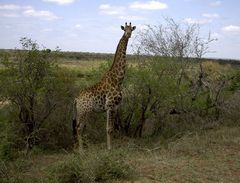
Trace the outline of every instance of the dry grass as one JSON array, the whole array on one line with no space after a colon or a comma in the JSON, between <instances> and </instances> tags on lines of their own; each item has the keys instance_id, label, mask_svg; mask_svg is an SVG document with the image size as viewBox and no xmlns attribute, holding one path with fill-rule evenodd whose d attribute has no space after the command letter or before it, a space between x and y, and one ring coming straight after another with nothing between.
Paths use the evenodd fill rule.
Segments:
<instances>
[{"instance_id":1,"label":"dry grass","mask_svg":"<svg viewBox=\"0 0 240 183\"><path fill-rule=\"evenodd\" d=\"M59 67L65 68L71 71L76 71L80 70L84 72L85 71L87 71L98 68L101 64L104 64L108 62L105 60L97 60L87 61L89 60L83 61L84 60L79 61L71 60L73 61L69 60L68 60L66 61L61 61L59 65L61 66Z\"/></svg>"},{"instance_id":2,"label":"dry grass","mask_svg":"<svg viewBox=\"0 0 240 183\"><path fill-rule=\"evenodd\" d=\"M240 128L223 128L218 130L213 130L200 135L198 134L193 134L187 135L177 141L170 143L167 149L164 148L157 152L147 152L138 154L138 157L134 161L136 166L142 177L141 182L161 182L165 183L182 182L198 182L205 183L231 182L236 183L240 182Z\"/></svg>"},{"instance_id":3,"label":"dry grass","mask_svg":"<svg viewBox=\"0 0 240 183\"><path fill-rule=\"evenodd\" d=\"M144 143L136 146L132 140L126 140L123 142L116 140L115 148L123 151L126 155L125 161L133 167L137 173L135 180L135 183L149 183L153 182L172 183L190 182L209 183L219 182L234 183L240 182L240 127L222 127L219 129L211 130L200 133L188 134L174 142L168 143L167 147L159 144L157 142L150 145ZM11 165L12 168L16 167L16 163L24 164L22 169L16 168L9 171L10 176L24 177L24 182L30 182L34 180L36 182L44 182L46 174L49 167L56 163L63 161L71 156L71 153L56 153L58 154L44 155L40 154L19 160ZM99 153L104 150L105 145L101 144L90 146L86 151L86 153ZM126 181L117 181L120 182L128 182Z\"/></svg>"},{"instance_id":4,"label":"dry grass","mask_svg":"<svg viewBox=\"0 0 240 183\"><path fill-rule=\"evenodd\" d=\"M111 63L114 61L112 60L106 60L96 59L94 60L90 60L92 61L86 60L77 61L75 60L63 60L59 62L59 66L63 68L67 69L71 71L76 71L76 72L80 71L82 72L86 72L97 69L103 64L105 64L109 62ZM127 59L127 66L130 67L136 67L139 63L134 61L134 60Z\"/></svg>"}]
</instances>

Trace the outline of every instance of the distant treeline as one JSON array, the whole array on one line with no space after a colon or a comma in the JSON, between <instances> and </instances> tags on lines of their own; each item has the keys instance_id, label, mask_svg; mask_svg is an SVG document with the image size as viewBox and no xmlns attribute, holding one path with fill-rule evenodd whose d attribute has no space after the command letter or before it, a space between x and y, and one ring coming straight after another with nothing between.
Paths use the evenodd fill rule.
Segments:
<instances>
[{"instance_id":1,"label":"distant treeline","mask_svg":"<svg viewBox=\"0 0 240 183\"><path fill-rule=\"evenodd\" d=\"M114 54L110 53L101 53L85 52L77 52L63 51L65 52L60 52L60 57L69 60L67 59L76 60L107 60L112 59L114 58Z\"/></svg>"},{"instance_id":2,"label":"distant treeline","mask_svg":"<svg viewBox=\"0 0 240 183\"><path fill-rule=\"evenodd\" d=\"M64 51L60 51L59 53L59 57L68 60L80 60L78 61L85 60L83 61L90 60L113 60L114 58L114 54L112 53L103 53L85 52L78 52ZM202 58L203 60L214 61L215 61L221 64L229 64L233 65L238 66L240 67L240 60L235 59L231 59L209 58ZM128 54L127 57L135 60L136 59L139 57L144 57L149 58L152 56L136 55L132 54ZM14 57L14 53L18 50L12 49L0 49L0 53L5 52L9 52L7 53L13 54ZM195 61L194 57L193 59L192 57L191 60ZM49 51L51 51L50 49ZM196 60L197 62L197 59Z\"/></svg>"}]
</instances>

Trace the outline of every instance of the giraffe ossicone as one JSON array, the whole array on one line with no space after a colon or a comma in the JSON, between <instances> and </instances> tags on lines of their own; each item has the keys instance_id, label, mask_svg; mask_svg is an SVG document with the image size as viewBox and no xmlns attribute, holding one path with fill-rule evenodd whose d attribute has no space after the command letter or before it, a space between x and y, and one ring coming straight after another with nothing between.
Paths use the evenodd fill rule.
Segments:
<instances>
[{"instance_id":1,"label":"giraffe ossicone","mask_svg":"<svg viewBox=\"0 0 240 183\"><path fill-rule=\"evenodd\" d=\"M74 103L74 116L72 126L73 124L73 132L76 145L75 147L82 148L83 142L82 135L85 127L89 120L89 115L93 112L106 111L107 115L106 131L107 133L107 147L110 151L111 147L111 134L113 130L113 125L112 127L115 112L120 103L122 99L122 90L121 86L124 78L126 65L126 52L129 38L131 37L132 32L137 27L130 24L125 23L125 26L121 26L121 28L124 32L124 33L119 42L116 50L114 59L113 63L111 67L103 76L98 83L91 87L84 90L75 98Z\"/></svg>"}]
</instances>

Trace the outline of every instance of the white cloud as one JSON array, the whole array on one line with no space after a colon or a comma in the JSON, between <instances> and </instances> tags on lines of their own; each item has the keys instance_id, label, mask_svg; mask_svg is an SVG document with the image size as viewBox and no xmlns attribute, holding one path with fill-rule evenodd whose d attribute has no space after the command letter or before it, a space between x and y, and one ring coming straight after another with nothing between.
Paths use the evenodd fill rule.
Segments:
<instances>
[{"instance_id":1,"label":"white cloud","mask_svg":"<svg viewBox=\"0 0 240 183\"><path fill-rule=\"evenodd\" d=\"M108 4L101 4L99 7L99 11L100 13L112 16L114 16L119 19L122 20L131 21L146 20L146 18L140 15L136 15L135 13L137 12L131 10L131 4L129 7L121 6L115 6Z\"/></svg>"},{"instance_id":2,"label":"white cloud","mask_svg":"<svg viewBox=\"0 0 240 183\"><path fill-rule=\"evenodd\" d=\"M76 24L75 26L76 28L80 28L83 27L79 24Z\"/></svg>"},{"instance_id":3,"label":"white cloud","mask_svg":"<svg viewBox=\"0 0 240 183\"><path fill-rule=\"evenodd\" d=\"M35 10L34 8L30 8L28 9L24 11L23 10L23 15L27 17L37 17L42 18L48 20L54 20L59 18L51 12L50 11L40 10Z\"/></svg>"},{"instance_id":4,"label":"white cloud","mask_svg":"<svg viewBox=\"0 0 240 183\"><path fill-rule=\"evenodd\" d=\"M82 28L82 25L81 24L77 24L74 26L77 30L78 29Z\"/></svg>"},{"instance_id":5,"label":"white cloud","mask_svg":"<svg viewBox=\"0 0 240 183\"><path fill-rule=\"evenodd\" d=\"M226 26L221 29L225 32L239 33L240 33L240 26L230 25L228 26Z\"/></svg>"},{"instance_id":6,"label":"white cloud","mask_svg":"<svg viewBox=\"0 0 240 183\"><path fill-rule=\"evenodd\" d=\"M111 7L111 5L107 4L101 4L99 7L100 10L104 10L112 8Z\"/></svg>"},{"instance_id":7,"label":"white cloud","mask_svg":"<svg viewBox=\"0 0 240 183\"><path fill-rule=\"evenodd\" d=\"M125 13L125 7L119 6L112 6L108 4L101 4L99 7L100 12L104 14L111 15L124 15Z\"/></svg>"},{"instance_id":8,"label":"white cloud","mask_svg":"<svg viewBox=\"0 0 240 183\"><path fill-rule=\"evenodd\" d=\"M212 22L213 22L213 20L220 17L219 14L213 13L214 14L205 13L203 15L202 13L202 18L196 19L197 18L192 18L188 17L190 18L186 18L182 21L189 24L197 24L201 25L208 24Z\"/></svg>"},{"instance_id":9,"label":"white cloud","mask_svg":"<svg viewBox=\"0 0 240 183\"><path fill-rule=\"evenodd\" d=\"M197 24L201 25L210 23L213 21L210 19L196 19L190 18L186 18L183 20L185 23L192 24Z\"/></svg>"},{"instance_id":10,"label":"white cloud","mask_svg":"<svg viewBox=\"0 0 240 183\"><path fill-rule=\"evenodd\" d=\"M14 4L3 4L1 5L0 6L0 10L2 10L5 12L1 14L0 15L1 16L10 18L17 17L23 17L21 16L30 17L38 17L47 20L54 20L59 18L53 13L49 11L43 10L36 10L31 6L22 6Z\"/></svg>"},{"instance_id":11,"label":"white cloud","mask_svg":"<svg viewBox=\"0 0 240 183\"><path fill-rule=\"evenodd\" d=\"M1 16L9 18L14 18L19 17L19 14L15 13L3 13L5 14L1 14Z\"/></svg>"},{"instance_id":12,"label":"white cloud","mask_svg":"<svg viewBox=\"0 0 240 183\"><path fill-rule=\"evenodd\" d=\"M143 20L147 19L141 16L127 15L123 15L118 17L118 18L122 20L130 21Z\"/></svg>"},{"instance_id":13,"label":"white cloud","mask_svg":"<svg viewBox=\"0 0 240 183\"><path fill-rule=\"evenodd\" d=\"M132 15L130 11L127 11L127 7L121 6L113 6L109 4L101 4L99 7L100 13L108 15L114 16L119 19L123 20L130 21L145 20L146 18L141 16L133 15Z\"/></svg>"},{"instance_id":14,"label":"white cloud","mask_svg":"<svg viewBox=\"0 0 240 183\"><path fill-rule=\"evenodd\" d=\"M164 3L157 1L152 0L154 1L142 2L136 1L132 3L131 3L129 7L132 9L150 10L155 10L164 9L168 8L168 5Z\"/></svg>"},{"instance_id":15,"label":"white cloud","mask_svg":"<svg viewBox=\"0 0 240 183\"><path fill-rule=\"evenodd\" d=\"M32 7L30 6L21 6L14 4L1 4L0 6L0 10L11 11L15 11L19 10L28 9Z\"/></svg>"},{"instance_id":16,"label":"white cloud","mask_svg":"<svg viewBox=\"0 0 240 183\"><path fill-rule=\"evenodd\" d=\"M212 14L205 13L201 16L208 18L214 19L215 18L219 18L220 17L219 14L214 13Z\"/></svg>"},{"instance_id":17,"label":"white cloud","mask_svg":"<svg viewBox=\"0 0 240 183\"><path fill-rule=\"evenodd\" d=\"M222 3L222 1L218 0L216 1L210 2L209 5L215 7L220 6Z\"/></svg>"},{"instance_id":18,"label":"white cloud","mask_svg":"<svg viewBox=\"0 0 240 183\"><path fill-rule=\"evenodd\" d=\"M13 4L3 4L1 5L0 6L0 10L17 10L21 8L20 6Z\"/></svg>"},{"instance_id":19,"label":"white cloud","mask_svg":"<svg viewBox=\"0 0 240 183\"><path fill-rule=\"evenodd\" d=\"M59 5L63 5L70 4L75 2L75 0L42 0L45 2L53 2L58 4Z\"/></svg>"}]
</instances>

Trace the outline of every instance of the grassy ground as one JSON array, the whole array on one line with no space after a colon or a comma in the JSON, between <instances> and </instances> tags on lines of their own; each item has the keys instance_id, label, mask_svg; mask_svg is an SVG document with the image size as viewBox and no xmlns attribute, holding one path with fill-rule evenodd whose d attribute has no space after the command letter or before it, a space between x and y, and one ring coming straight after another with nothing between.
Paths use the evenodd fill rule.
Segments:
<instances>
[{"instance_id":1,"label":"grassy ground","mask_svg":"<svg viewBox=\"0 0 240 183\"><path fill-rule=\"evenodd\" d=\"M129 164L135 173L130 180L123 180L117 182L131 182L131 181L144 183L153 182L171 183L175 182L179 183L192 182L210 183L217 182L236 183L240 182L240 127L222 127L218 129L214 129L193 134L188 134L177 140L166 144L160 144L156 137L152 142L150 139L138 140L124 139L126 140L115 140L114 150L124 152L125 156L124 161ZM12 177L8 180L11 182L46 182L46 176L49 176L49 168L61 162L68 162L73 155L73 152L62 151L62 152L46 154L42 153L33 154L27 157L23 157L8 165L8 171L5 176ZM105 144L99 144L97 145L93 145L84 151L87 154L95 154L97 157L106 152L105 148Z\"/></svg>"},{"instance_id":2,"label":"grassy ground","mask_svg":"<svg viewBox=\"0 0 240 183\"><path fill-rule=\"evenodd\" d=\"M71 71L80 71L84 72L94 69L98 68L100 65L107 62L106 60L94 60L90 61L86 60L79 61L73 60L65 60L61 61L59 65L61 65L59 66L67 69Z\"/></svg>"},{"instance_id":3,"label":"grassy ground","mask_svg":"<svg viewBox=\"0 0 240 183\"><path fill-rule=\"evenodd\" d=\"M140 153L140 155L136 160L138 171L141 172L142 176L153 180L151 182L200 182L204 183L209 182L240 182L240 138L239 134L240 130L239 128L221 128L221 129L209 131L202 134L191 134L185 136L177 141L170 143L166 149L164 147L162 150L153 152L149 151L144 153Z\"/></svg>"}]
</instances>

